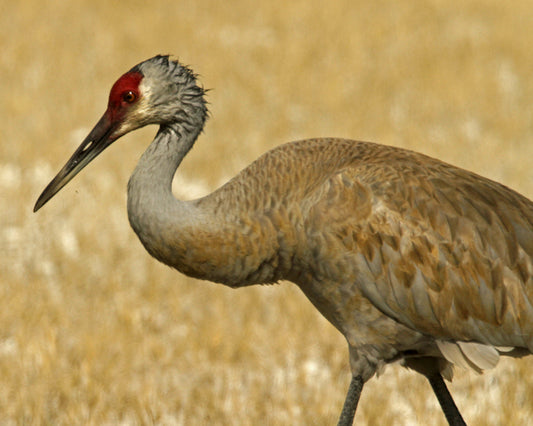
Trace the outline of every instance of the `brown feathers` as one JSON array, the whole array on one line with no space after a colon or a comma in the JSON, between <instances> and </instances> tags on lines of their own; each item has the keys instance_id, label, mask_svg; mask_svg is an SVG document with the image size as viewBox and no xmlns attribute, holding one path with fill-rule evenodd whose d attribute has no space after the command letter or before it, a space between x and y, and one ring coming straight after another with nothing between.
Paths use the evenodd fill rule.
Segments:
<instances>
[{"instance_id":1,"label":"brown feathers","mask_svg":"<svg viewBox=\"0 0 533 426\"><path fill-rule=\"evenodd\" d=\"M216 192L195 203L205 214L216 213L216 220L201 229L206 241L190 241L193 246L201 243L206 257L212 261L211 271L227 271L223 278L199 266L194 275L236 286L287 279L296 282L313 302L347 337L350 344L364 352L368 345L392 347L391 353L400 353L411 346L424 348L432 341L447 361L480 369L496 364L495 351L479 347L512 346L532 349L533 321L532 297L533 247L533 206L530 201L504 186L415 152L375 144L335 139L315 139L283 145L265 154ZM195 261L188 256L186 265L169 263L186 272ZM469 345L465 342L478 342L481 346Z\"/></svg>"}]
</instances>

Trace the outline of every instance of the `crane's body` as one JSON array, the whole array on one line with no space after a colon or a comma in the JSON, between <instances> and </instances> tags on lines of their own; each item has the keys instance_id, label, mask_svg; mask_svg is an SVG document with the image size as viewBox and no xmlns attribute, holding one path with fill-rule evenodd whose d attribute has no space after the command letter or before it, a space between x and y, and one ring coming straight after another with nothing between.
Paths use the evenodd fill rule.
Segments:
<instances>
[{"instance_id":1,"label":"crane's body","mask_svg":"<svg viewBox=\"0 0 533 426\"><path fill-rule=\"evenodd\" d=\"M453 364L479 371L496 366L500 355L521 356L533 352L533 203L505 186L415 152L376 144L339 139L314 139L285 144L265 154L223 186L206 197L190 201L179 201L172 195L172 178L202 129L207 115L203 93L189 69L160 55L142 63L120 78L112 89L107 113L41 196L36 205L37 210L103 149L123 134L147 124L160 124L160 131L139 162L128 184L128 212L130 223L148 252L160 261L188 275L237 287L289 280L298 285L314 305L348 340L353 378L340 423L351 424L362 385L385 364L398 360L428 377L451 424L462 424L461 418L443 384L441 374L450 379Z\"/></svg>"}]
</instances>

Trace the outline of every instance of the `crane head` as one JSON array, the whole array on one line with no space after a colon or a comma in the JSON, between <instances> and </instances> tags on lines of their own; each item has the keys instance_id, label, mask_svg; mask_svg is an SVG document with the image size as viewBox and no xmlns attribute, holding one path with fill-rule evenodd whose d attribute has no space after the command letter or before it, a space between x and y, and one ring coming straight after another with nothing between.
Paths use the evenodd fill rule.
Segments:
<instances>
[{"instance_id":1,"label":"crane head","mask_svg":"<svg viewBox=\"0 0 533 426\"><path fill-rule=\"evenodd\" d=\"M181 65L176 61L170 61L168 57L159 55L137 65L118 79L111 88L107 108L103 115L91 131L64 166L43 191L36 203L33 211L36 212L101 152L119 138L131 131L150 124L166 125L173 122L186 121L191 117L198 117L200 130L205 120L207 112L203 96L205 91L196 85L196 77L189 68Z\"/></svg>"}]
</instances>

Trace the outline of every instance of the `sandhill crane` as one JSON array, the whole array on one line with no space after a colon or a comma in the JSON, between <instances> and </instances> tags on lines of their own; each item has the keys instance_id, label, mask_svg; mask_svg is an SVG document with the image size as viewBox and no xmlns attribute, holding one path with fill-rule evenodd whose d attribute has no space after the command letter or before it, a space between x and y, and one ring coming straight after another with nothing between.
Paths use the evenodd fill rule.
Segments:
<instances>
[{"instance_id":1,"label":"sandhill crane","mask_svg":"<svg viewBox=\"0 0 533 426\"><path fill-rule=\"evenodd\" d=\"M107 110L91 132L37 200L34 211L38 210L98 154L124 134L151 123L160 125L158 133L141 158L128 183L128 220L144 246L153 257L189 276L221 283L233 287L291 281L297 284L317 309L344 335L348 343L352 378L338 424L352 425L362 385L387 364L396 360L427 377L450 425L465 424L442 378L450 379L454 364L479 372L495 366L501 354L518 357L533 352L533 203L505 186L415 152L377 144L337 139L311 139L286 144L269 151L212 194L192 201L179 201L172 195L171 186L175 172L202 130L208 113L203 91L191 70L166 56L157 56L140 63L118 79L111 89Z\"/></svg>"}]
</instances>

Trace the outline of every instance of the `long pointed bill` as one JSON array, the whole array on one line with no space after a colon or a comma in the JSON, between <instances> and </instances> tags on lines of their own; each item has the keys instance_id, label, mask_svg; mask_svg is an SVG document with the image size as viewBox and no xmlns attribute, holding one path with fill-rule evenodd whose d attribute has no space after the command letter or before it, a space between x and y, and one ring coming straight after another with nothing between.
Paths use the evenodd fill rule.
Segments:
<instances>
[{"instance_id":1,"label":"long pointed bill","mask_svg":"<svg viewBox=\"0 0 533 426\"><path fill-rule=\"evenodd\" d=\"M108 112L106 112L64 166L44 190L38 199L32 211L36 212L75 176L90 162L108 146L118 138L113 136L113 132L119 123L110 119Z\"/></svg>"}]
</instances>

